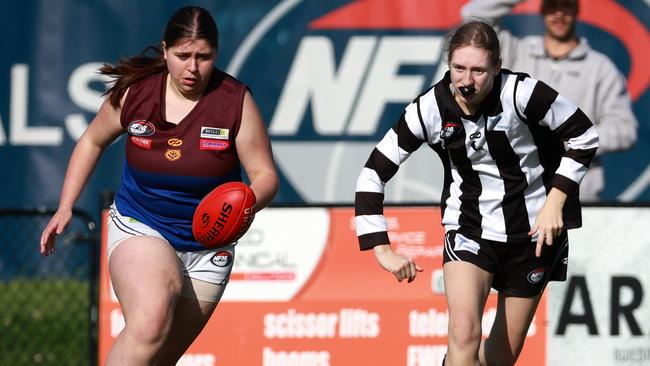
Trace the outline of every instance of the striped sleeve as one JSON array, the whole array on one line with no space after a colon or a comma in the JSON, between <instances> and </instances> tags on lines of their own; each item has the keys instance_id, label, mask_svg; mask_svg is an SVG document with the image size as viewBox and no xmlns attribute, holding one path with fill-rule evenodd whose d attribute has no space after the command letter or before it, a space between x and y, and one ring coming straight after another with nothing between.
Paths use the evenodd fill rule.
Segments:
<instances>
[{"instance_id":1,"label":"striped sleeve","mask_svg":"<svg viewBox=\"0 0 650 366\"><path fill-rule=\"evenodd\" d=\"M359 243L361 250L367 250L382 244L389 244L387 225L383 212L384 190L385 185L397 172L400 166L426 139L423 125L418 112L418 99L407 107L394 127L390 129L372 151L357 180L355 199L355 225Z\"/></svg>"},{"instance_id":2,"label":"striped sleeve","mask_svg":"<svg viewBox=\"0 0 650 366\"><path fill-rule=\"evenodd\" d=\"M585 114L571 102L543 82L532 79L525 79L522 83L522 98L518 95L519 103L524 99L524 116L530 121L539 121L540 125L547 127L560 139L564 142L566 150L550 184L568 194L576 192L580 183L587 171L588 166L594 157L598 146L598 135L595 127Z\"/></svg>"}]
</instances>

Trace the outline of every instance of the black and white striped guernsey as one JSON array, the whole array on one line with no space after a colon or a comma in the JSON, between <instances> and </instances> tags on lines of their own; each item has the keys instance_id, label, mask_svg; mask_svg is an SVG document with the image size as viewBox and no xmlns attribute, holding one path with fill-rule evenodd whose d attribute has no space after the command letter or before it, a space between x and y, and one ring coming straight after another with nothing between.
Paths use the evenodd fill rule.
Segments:
<instances>
[{"instance_id":1,"label":"black and white striped guernsey","mask_svg":"<svg viewBox=\"0 0 650 366\"><path fill-rule=\"evenodd\" d=\"M578 186L597 150L598 136L595 127L582 111L547 85L526 75L503 70L495 78L492 90L475 116L465 115L454 100L449 73L439 82L408 105L397 123L374 148L357 181L355 201L355 224L361 250L389 243L386 220L383 215L384 187L405 160L425 142L440 155L445 173L441 200L442 212L442 223L447 231L455 229L490 240L505 242L528 240L528 235L551 187L556 187L568 195L563 214L564 228L575 228L581 226L580 204L578 200Z\"/></svg>"}]
</instances>

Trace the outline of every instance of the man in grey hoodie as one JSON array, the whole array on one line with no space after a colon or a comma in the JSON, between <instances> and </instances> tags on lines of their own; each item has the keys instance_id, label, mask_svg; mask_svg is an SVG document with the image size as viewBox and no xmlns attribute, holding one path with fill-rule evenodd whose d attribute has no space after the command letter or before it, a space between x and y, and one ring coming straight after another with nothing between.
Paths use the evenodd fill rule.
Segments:
<instances>
[{"instance_id":1,"label":"man in grey hoodie","mask_svg":"<svg viewBox=\"0 0 650 366\"><path fill-rule=\"evenodd\" d=\"M578 0L542 0L541 10L545 29L544 36L527 36L519 39L505 29L498 27L499 20L508 14L522 0L472 0L462 8L462 18L481 17L497 27L501 44L502 64L504 68L529 73L532 77L542 80L581 108L596 126L600 139L598 152L580 186L580 197L583 202L597 202L604 187L604 173L602 163L599 157L607 153L629 149L636 143L638 123L633 113L625 78L607 56L590 48L585 38L579 38L576 33L576 21L579 10Z\"/></svg>"}]
</instances>

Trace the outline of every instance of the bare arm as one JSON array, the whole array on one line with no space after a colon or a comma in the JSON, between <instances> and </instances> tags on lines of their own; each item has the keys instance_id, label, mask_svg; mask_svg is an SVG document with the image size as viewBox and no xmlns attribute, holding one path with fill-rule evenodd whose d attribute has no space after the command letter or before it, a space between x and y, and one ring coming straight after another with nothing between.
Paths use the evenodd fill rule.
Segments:
<instances>
[{"instance_id":1,"label":"bare arm","mask_svg":"<svg viewBox=\"0 0 650 366\"><path fill-rule=\"evenodd\" d=\"M269 137L267 133L260 113L255 102L249 92L247 92L244 99L241 126L236 138L237 153L242 164L251 182L251 188L255 194L256 198L256 210L258 211L269 205L276 194L278 189L278 177L273 159L271 146Z\"/></svg>"},{"instance_id":2,"label":"bare arm","mask_svg":"<svg viewBox=\"0 0 650 366\"><path fill-rule=\"evenodd\" d=\"M64 181L58 208L46 227L43 231L40 242L40 253L46 256L54 252L56 235L61 234L71 219L73 206L80 195L97 163L104 149L123 132L120 122L120 110L112 107L106 100L97 114L77 143L69 161Z\"/></svg>"}]
</instances>

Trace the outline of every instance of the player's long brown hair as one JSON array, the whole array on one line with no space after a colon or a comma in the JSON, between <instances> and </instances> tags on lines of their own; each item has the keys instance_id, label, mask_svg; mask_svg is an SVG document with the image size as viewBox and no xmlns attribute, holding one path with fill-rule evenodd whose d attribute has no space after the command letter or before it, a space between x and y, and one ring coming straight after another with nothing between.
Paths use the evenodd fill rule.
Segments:
<instances>
[{"instance_id":1,"label":"player's long brown hair","mask_svg":"<svg viewBox=\"0 0 650 366\"><path fill-rule=\"evenodd\" d=\"M163 72L168 68L161 49L150 45L140 55L127 58L120 58L117 65L104 64L99 69L100 74L111 76L113 84L106 93L110 104L115 108L119 108L121 99L128 88L135 83L151 75ZM200 7L194 6L185 6L176 11L169 20L165 28L162 39L168 47L175 46L179 41L205 39L216 51L218 47L218 31L216 23L208 11Z\"/></svg>"}]
</instances>

